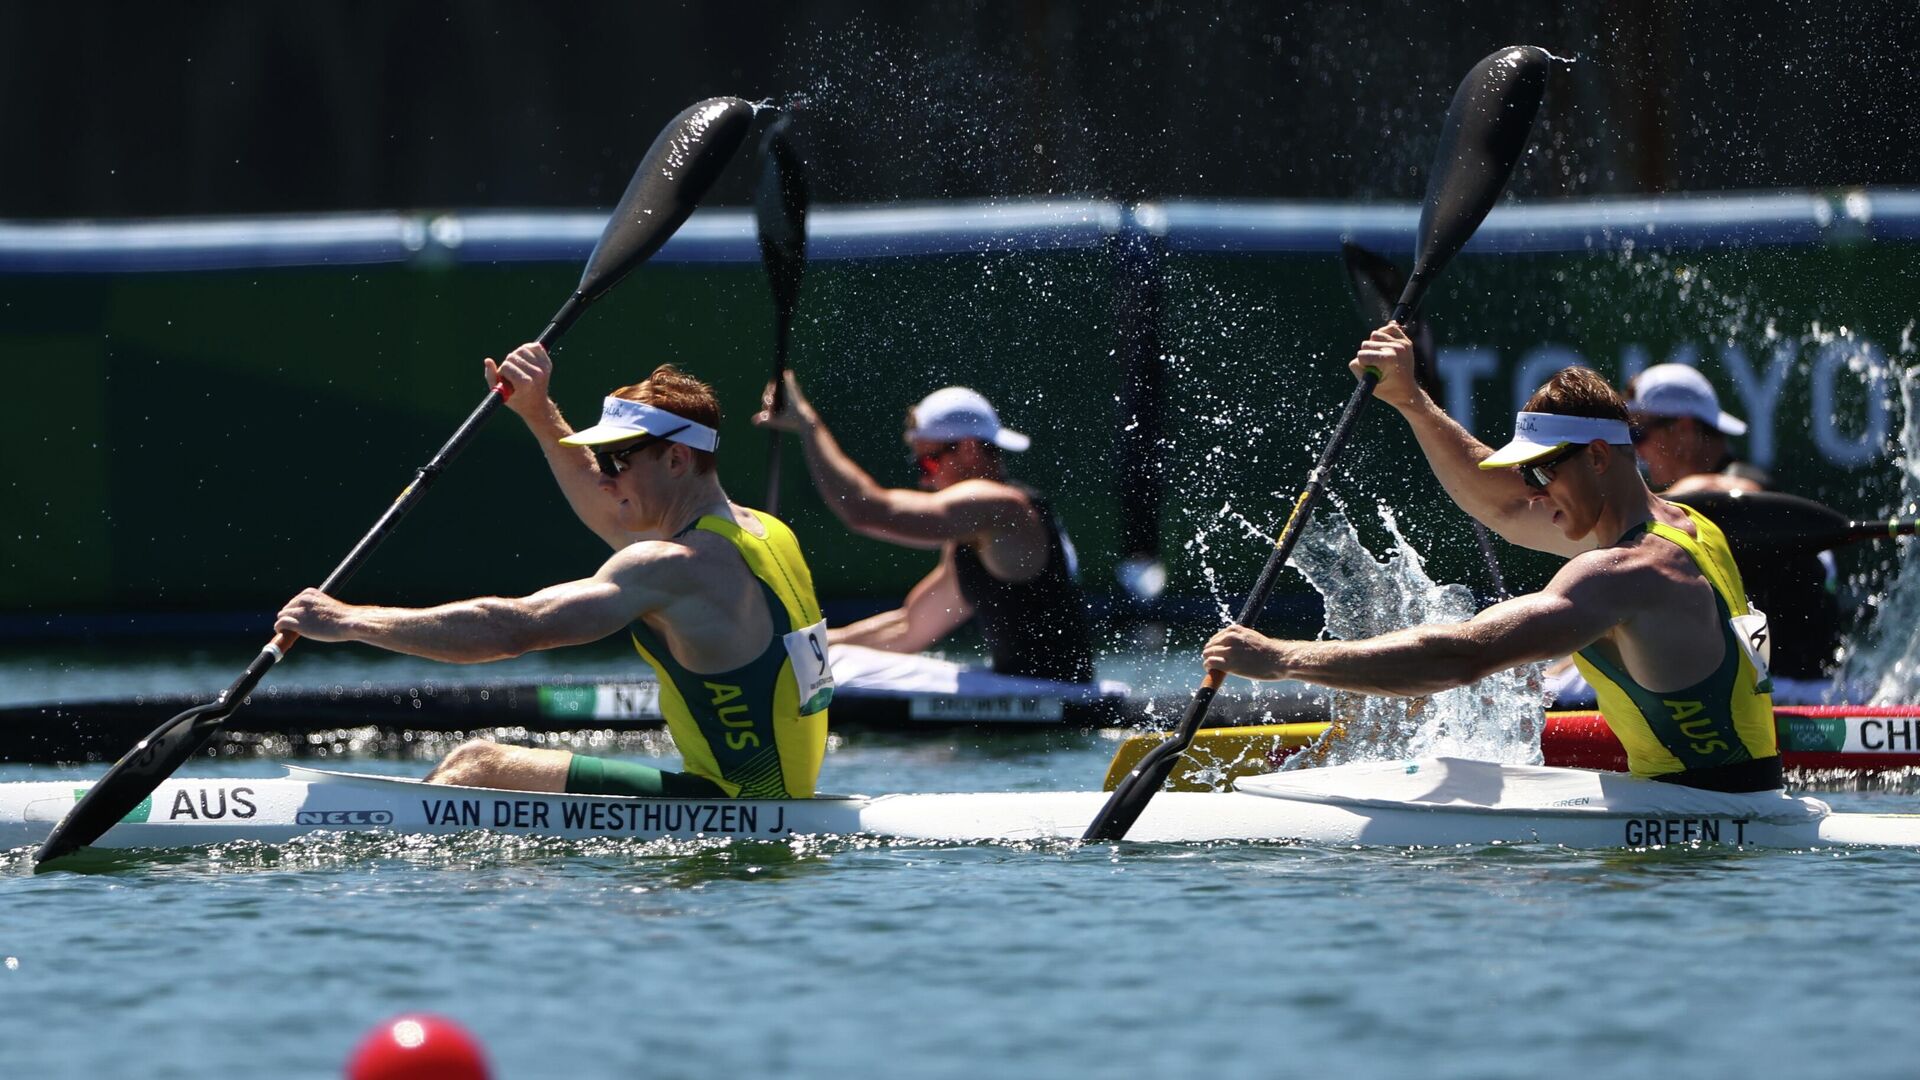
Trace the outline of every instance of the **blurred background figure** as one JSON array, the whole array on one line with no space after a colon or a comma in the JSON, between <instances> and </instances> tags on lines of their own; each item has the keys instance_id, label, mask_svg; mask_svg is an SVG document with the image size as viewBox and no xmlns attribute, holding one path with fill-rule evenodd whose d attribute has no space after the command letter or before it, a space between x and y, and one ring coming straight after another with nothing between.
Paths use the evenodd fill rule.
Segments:
<instances>
[{"instance_id":1,"label":"blurred background figure","mask_svg":"<svg viewBox=\"0 0 1920 1080\"><path fill-rule=\"evenodd\" d=\"M345 1075L348 1080L488 1080L493 1075L478 1041L454 1020L431 1014L404 1014L377 1024L362 1040L349 1059Z\"/></svg>"},{"instance_id":2,"label":"blurred background figure","mask_svg":"<svg viewBox=\"0 0 1920 1080\"><path fill-rule=\"evenodd\" d=\"M995 409L980 393L960 386L935 390L907 412L904 438L920 490L884 487L847 455L788 369L778 404L769 385L755 424L799 435L811 477L827 506L854 532L902 546L940 551L937 566L912 588L900 607L829 630L833 646L861 646L893 653L915 653L931 647L970 620L977 620L997 674L1079 683L1092 682L1095 676L1087 602L1078 582L1078 555L1047 495L1008 476L1004 454L1026 452L1030 436L1003 426Z\"/></svg>"},{"instance_id":3,"label":"blurred background figure","mask_svg":"<svg viewBox=\"0 0 1920 1080\"><path fill-rule=\"evenodd\" d=\"M1703 374L1686 364L1670 363L1649 367L1627 383L1625 395L1634 424L1635 449L1646 470L1651 488L1672 496L1692 491L1759 491L1771 488L1771 478L1763 469L1735 458L1727 439L1747 433L1747 423L1720 408L1715 390Z\"/></svg>"}]
</instances>

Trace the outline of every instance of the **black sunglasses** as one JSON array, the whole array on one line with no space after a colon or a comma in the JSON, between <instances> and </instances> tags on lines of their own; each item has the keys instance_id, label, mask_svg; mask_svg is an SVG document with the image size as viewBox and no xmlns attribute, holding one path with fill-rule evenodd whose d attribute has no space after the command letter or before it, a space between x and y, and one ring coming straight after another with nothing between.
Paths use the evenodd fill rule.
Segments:
<instances>
[{"instance_id":1,"label":"black sunglasses","mask_svg":"<svg viewBox=\"0 0 1920 1080\"><path fill-rule=\"evenodd\" d=\"M682 424L681 426L657 435L647 435L636 442L615 451L594 451L593 456L597 466L601 473L610 478L615 478L631 466L628 460L633 454L668 440L668 437L683 430L690 425Z\"/></svg>"},{"instance_id":2,"label":"black sunglasses","mask_svg":"<svg viewBox=\"0 0 1920 1080\"><path fill-rule=\"evenodd\" d=\"M1521 465L1517 467L1521 477L1528 487L1537 491L1544 490L1554 477L1554 469L1577 454L1581 450L1585 448L1585 444L1575 444L1547 459Z\"/></svg>"}]
</instances>

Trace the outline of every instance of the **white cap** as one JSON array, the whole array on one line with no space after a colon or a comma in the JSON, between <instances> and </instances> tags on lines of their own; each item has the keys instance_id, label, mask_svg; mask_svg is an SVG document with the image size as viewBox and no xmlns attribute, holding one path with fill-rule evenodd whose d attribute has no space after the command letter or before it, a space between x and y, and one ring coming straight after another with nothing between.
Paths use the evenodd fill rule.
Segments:
<instances>
[{"instance_id":1,"label":"white cap","mask_svg":"<svg viewBox=\"0 0 1920 1080\"><path fill-rule=\"evenodd\" d=\"M1516 415L1514 438L1478 464L1480 469L1489 470L1526 464L1572 445L1584 445L1596 440L1621 445L1631 445L1630 427L1620 420L1537 412L1520 411Z\"/></svg>"},{"instance_id":2,"label":"white cap","mask_svg":"<svg viewBox=\"0 0 1920 1080\"><path fill-rule=\"evenodd\" d=\"M1028 435L1002 427L996 411L983 395L965 387L947 387L929 394L910 410L908 438L942 442L976 439L989 442L1007 451L1022 452L1029 448L1031 440Z\"/></svg>"},{"instance_id":3,"label":"white cap","mask_svg":"<svg viewBox=\"0 0 1920 1080\"><path fill-rule=\"evenodd\" d=\"M1691 366L1674 362L1647 367L1633 382L1633 397L1626 403L1633 414L1667 417L1691 417L1706 423L1724 434L1738 436L1746 433L1749 425L1720 408L1715 390L1705 376Z\"/></svg>"}]
</instances>

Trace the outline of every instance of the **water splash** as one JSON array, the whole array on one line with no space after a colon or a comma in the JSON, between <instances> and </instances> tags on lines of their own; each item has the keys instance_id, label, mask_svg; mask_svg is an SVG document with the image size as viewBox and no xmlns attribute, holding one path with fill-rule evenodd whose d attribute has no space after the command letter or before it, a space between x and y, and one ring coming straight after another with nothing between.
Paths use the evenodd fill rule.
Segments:
<instances>
[{"instance_id":1,"label":"water splash","mask_svg":"<svg viewBox=\"0 0 1920 1080\"><path fill-rule=\"evenodd\" d=\"M1896 569L1883 591L1867 596L1865 603L1874 614L1871 625L1844 650L1835 686L1849 688L1849 698L1876 704L1905 704L1920 698L1920 635L1914 631L1920 624L1920 568L1913 559L1920 549L1913 537L1899 539L1892 561ZM1903 416L1900 451L1893 463L1901 480L1895 514L1911 517L1920 506L1920 461L1913 452L1920 440L1920 367L1909 367L1899 374L1899 387Z\"/></svg>"},{"instance_id":2,"label":"water splash","mask_svg":"<svg viewBox=\"0 0 1920 1080\"><path fill-rule=\"evenodd\" d=\"M1540 764L1545 701L1539 664L1497 673L1473 684L1422 698L1377 697L1341 692L1333 694L1334 723L1320 745L1289 760L1289 767L1442 755L1518 764ZM1470 590L1459 584L1439 585L1426 574L1424 559L1401 532L1396 515L1383 503L1378 514L1394 548L1384 559L1371 554L1342 510L1322 511L1303 534L1294 563L1326 601L1326 636L1351 641L1421 624L1466 621L1478 608Z\"/></svg>"}]
</instances>

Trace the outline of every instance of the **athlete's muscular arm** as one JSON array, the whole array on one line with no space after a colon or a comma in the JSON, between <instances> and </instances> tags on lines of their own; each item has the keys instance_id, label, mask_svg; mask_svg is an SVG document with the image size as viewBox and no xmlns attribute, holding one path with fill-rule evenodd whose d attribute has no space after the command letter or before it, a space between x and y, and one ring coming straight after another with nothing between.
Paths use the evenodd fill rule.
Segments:
<instances>
[{"instance_id":1,"label":"athlete's muscular arm","mask_svg":"<svg viewBox=\"0 0 1920 1080\"><path fill-rule=\"evenodd\" d=\"M1570 541L1552 524L1550 508L1530 500L1530 491L1513 469L1480 470L1478 464L1494 452L1448 415L1415 380L1412 341L1397 324L1391 323L1374 331L1348 365L1358 378L1370 367L1382 372L1373 396L1393 406L1409 423L1434 473L1457 505L1513 544L1569 556L1594 548L1592 541Z\"/></svg>"},{"instance_id":2,"label":"athlete's muscular arm","mask_svg":"<svg viewBox=\"0 0 1920 1080\"><path fill-rule=\"evenodd\" d=\"M1005 534L1036 521L1035 512L1027 499L1011 486L993 480L976 479L962 481L935 493L903 489L880 489L878 497L835 505L836 512L850 528L865 535L903 545L930 548L950 542L976 541L993 534Z\"/></svg>"},{"instance_id":3,"label":"athlete's muscular arm","mask_svg":"<svg viewBox=\"0 0 1920 1080\"><path fill-rule=\"evenodd\" d=\"M973 609L960 594L957 576L950 552L942 557L935 569L912 589L901 607L828 631L831 644L856 644L893 652L916 652L929 647L965 622L973 613Z\"/></svg>"},{"instance_id":4,"label":"athlete's muscular arm","mask_svg":"<svg viewBox=\"0 0 1920 1080\"><path fill-rule=\"evenodd\" d=\"M536 439L555 478L572 509L586 526L617 550L633 540L617 523L611 504L599 486L600 474L589 449L561 445L559 440L574 432L548 394L553 362L544 346L536 342L519 346L497 365L490 357L482 362L488 386L504 380L513 390L506 403L508 408L520 416Z\"/></svg>"},{"instance_id":5,"label":"athlete's muscular arm","mask_svg":"<svg viewBox=\"0 0 1920 1080\"><path fill-rule=\"evenodd\" d=\"M756 425L795 433L800 437L811 477L827 506L854 532L902 545L933 549L949 541L974 539L987 532L1014 529L1035 519L1030 504L1014 488L990 481L967 481L935 493L883 487L842 450L827 425L803 394L792 370L785 375L783 408L776 412L770 406L754 418Z\"/></svg>"},{"instance_id":6,"label":"athlete's muscular arm","mask_svg":"<svg viewBox=\"0 0 1920 1080\"><path fill-rule=\"evenodd\" d=\"M1357 641L1292 641L1273 639L1236 624L1220 630L1203 649L1205 667L1253 679L1292 678L1338 689L1385 696L1419 696L1469 684L1501 670L1564 656L1590 644L1637 613L1648 583L1636 579L1645 570L1610 571L1605 554L1593 553L1575 558L1540 592L1511 599L1488 608L1464 623L1423 625Z\"/></svg>"},{"instance_id":7,"label":"athlete's muscular arm","mask_svg":"<svg viewBox=\"0 0 1920 1080\"><path fill-rule=\"evenodd\" d=\"M290 631L320 642L358 641L397 652L453 663L479 663L515 657L529 652L594 641L613 633L665 604L672 596L674 554L659 543L641 543L618 551L594 577L555 585L520 598L481 597L425 608L408 608L347 604L310 587L288 602L277 615L275 631Z\"/></svg>"}]
</instances>

